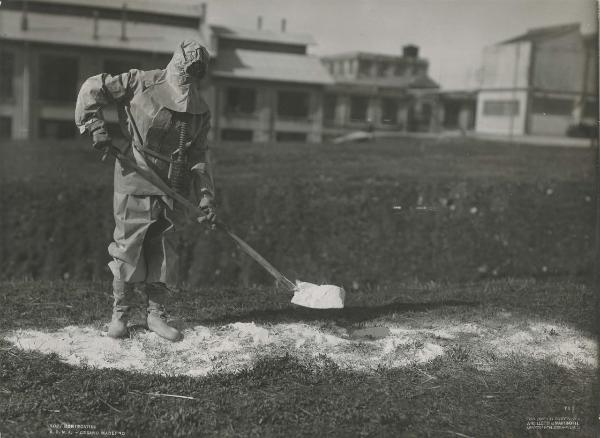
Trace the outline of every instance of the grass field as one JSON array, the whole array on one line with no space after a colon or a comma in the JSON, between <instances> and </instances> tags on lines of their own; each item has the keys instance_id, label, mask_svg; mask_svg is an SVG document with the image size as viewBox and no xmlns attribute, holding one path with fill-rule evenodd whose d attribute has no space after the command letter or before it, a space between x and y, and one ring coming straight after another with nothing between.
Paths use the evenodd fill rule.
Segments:
<instances>
[{"instance_id":1,"label":"grass field","mask_svg":"<svg viewBox=\"0 0 600 438\"><path fill-rule=\"evenodd\" d=\"M0 145L2 208L0 311L0 431L2 438L78 434L148 437L186 436L333 436L446 437L598 436L597 298L592 285L594 212L593 154L591 150L508 146L491 142L407 140L343 146L225 144L215 149L221 218L292 278L343 284L349 292L345 310L319 311L294 307L285 292L274 290L268 277L221 235L188 229L195 243L181 250L182 262L176 267L180 283L170 309L186 340L170 345L137 325L128 340L109 340L105 333L111 305L110 286L104 264L112 226L110 210L111 170L81 144ZM577 423L575 430L527 430L530 419L556 419L564 418Z\"/></svg>"},{"instance_id":2,"label":"grass field","mask_svg":"<svg viewBox=\"0 0 600 438\"><path fill-rule=\"evenodd\" d=\"M592 334L594 321L593 292L583 284L567 281L499 280L459 286L413 283L380 290L350 294L346 309L337 311L315 311L291 307L286 297L268 287L248 290L213 288L179 292L176 310L188 339L175 347L141 331L122 343L121 355L108 345L82 351L82 326L96 345L113 342L100 335L110 302L106 284L62 282L2 283L1 319L4 336L0 350L0 429L4 436L44 436L53 424L92 424L100 430L124 431L129 436L429 436L518 437L536 434L525 429L530 417L577 417L580 430L554 432L556 436L593 436L598 424L594 396L599 390L595 377L596 359ZM194 399L154 396L147 393L178 395ZM209 330L212 335L199 339L198 330ZM62 328L73 324L81 329L69 332ZM252 333L243 330L245 325L259 328ZM223 346L235 341L235 350Z\"/></svg>"},{"instance_id":3,"label":"grass field","mask_svg":"<svg viewBox=\"0 0 600 438\"><path fill-rule=\"evenodd\" d=\"M221 218L268 259L277 260L277 266L290 276L311 281L374 286L413 279L444 281L471 281L485 278L571 276L590 275L592 267L594 216L593 152L585 149L518 147L469 140L465 142L403 139L392 142L336 146L329 145L281 144L264 145L234 144L215 147L219 210ZM112 234L111 191L112 172L108 163L101 163L87 144L36 144L32 145L10 144L0 147L3 179L0 201L11 208L2 210L3 239L0 278L105 280L109 278L107 246ZM173 282L198 286L209 284L267 284L271 281L262 269L236 251L227 237L191 226L181 231L185 242L172 239L181 263L173 267Z\"/></svg>"}]
</instances>

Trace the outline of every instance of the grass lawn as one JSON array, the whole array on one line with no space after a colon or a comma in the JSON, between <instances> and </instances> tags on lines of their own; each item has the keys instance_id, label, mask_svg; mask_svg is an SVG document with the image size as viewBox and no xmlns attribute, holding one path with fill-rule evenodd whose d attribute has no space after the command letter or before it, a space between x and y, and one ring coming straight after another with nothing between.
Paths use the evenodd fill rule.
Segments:
<instances>
[{"instance_id":1,"label":"grass lawn","mask_svg":"<svg viewBox=\"0 0 600 438\"><path fill-rule=\"evenodd\" d=\"M6 437L44 436L67 430L65 425L92 425L96 431L124 432L128 436L151 437L174 436L447 436L452 437L593 436L598 427L597 412L596 348L592 340L594 328L593 292L586 284L572 280L505 280L455 285L432 283L409 283L372 290L351 290L344 310L318 311L293 307L286 296L271 288L209 288L177 291L172 310L187 339L181 344L167 344L141 329L124 341L112 341L101 335L111 307L107 283L55 282L6 282L1 284L0 319L0 432ZM534 417L577 417L578 431L526 431L527 420ZM34 347L31 341L45 333L55 337ZM101 347L81 351L84 337ZM111 348L127 349L127 354L110 356ZM184 396L189 398L159 396L155 393ZM141 362L127 361L127 357L141 358ZM64 326L78 326L66 332Z\"/></svg>"},{"instance_id":2,"label":"grass lawn","mask_svg":"<svg viewBox=\"0 0 600 438\"><path fill-rule=\"evenodd\" d=\"M593 150L512 146L470 139L429 140L401 139L354 145L258 144L224 144L214 148L220 217L290 278L343 285L349 291L345 310L319 311L294 307L289 296L269 286L273 280L222 235L197 228L184 231L187 243L178 247L177 281L187 287L175 290L170 310L186 339L173 345L136 325L129 338L115 342L105 336L112 303L106 249L114 225L111 212L111 169L83 142L3 143L0 147L0 204L0 213L0 438L59 435L162 437L232 436L540 437L597 436L599 425L595 295L590 280L594 262L594 157ZM565 429L561 417L577 423L574 431ZM534 430L538 420L543 425L558 429Z\"/></svg>"}]
</instances>

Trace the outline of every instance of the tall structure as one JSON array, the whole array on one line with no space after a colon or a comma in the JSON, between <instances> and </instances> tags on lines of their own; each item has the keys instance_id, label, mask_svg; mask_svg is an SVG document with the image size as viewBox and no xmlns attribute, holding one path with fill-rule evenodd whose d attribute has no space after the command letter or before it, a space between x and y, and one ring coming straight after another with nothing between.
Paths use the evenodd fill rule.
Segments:
<instances>
[{"instance_id":1,"label":"tall structure","mask_svg":"<svg viewBox=\"0 0 600 438\"><path fill-rule=\"evenodd\" d=\"M151 69L166 65L174 48L181 39L190 38L203 39L205 27L205 8L199 4L184 3L179 4L129 0L125 3L117 0L39 0L31 1L15 0L3 4L0 13L0 138L68 138L76 135L73 118L74 104L79 87L87 77L102 72L117 74L132 68ZM116 114L106 114L107 120L117 122Z\"/></svg>"},{"instance_id":2,"label":"tall structure","mask_svg":"<svg viewBox=\"0 0 600 438\"><path fill-rule=\"evenodd\" d=\"M334 82L317 57L307 55L307 46L315 43L311 36L286 33L284 20L280 31L250 30L220 26L211 26L213 47L218 56L211 70L211 78L215 95L213 118L214 136L219 140L320 142L322 138L322 105L323 87ZM259 28L262 23L259 17Z\"/></svg>"},{"instance_id":3,"label":"tall structure","mask_svg":"<svg viewBox=\"0 0 600 438\"><path fill-rule=\"evenodd\" d=\"M485 49L481 88L478 95L476 131L483 133L515 135L566 135L570 127L586 121L596 124L598 103L597 68L598 60L597 35L583 36L577 23L529 30L525 33Z\"/></svg>"},{"instance_id":4,"label":"tall structure","mask_svg":"<svg viewBox=\"0 0 600 438\"><path fill-rule=\"evenodd\" d=\"M325 57L322 61L334 79L335 83L326 87L324 101L324 131L326 135L337 135L351 130L369 128L386 131L428 131L436 128L438 99L436 91L439 87L428 75L428 62L419 56L418 46L408 45L403 48L402 56L387 55L359 52L354 52Z\"/></svg>"}]
</instances>

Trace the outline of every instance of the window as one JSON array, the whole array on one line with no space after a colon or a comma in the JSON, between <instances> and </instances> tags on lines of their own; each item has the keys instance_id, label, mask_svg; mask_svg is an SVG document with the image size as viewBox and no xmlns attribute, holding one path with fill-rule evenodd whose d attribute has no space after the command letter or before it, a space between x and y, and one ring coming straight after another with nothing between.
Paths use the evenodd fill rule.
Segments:
<instances>
[{"instance_id":1,"label":"window","mask_svg":"<svg viewBox=\"0 0 600 438\"><path fill-rule=\"evenodd\" d=\"M15 63L15 57L13 52L6 51L2 50L4 51L0 51L0 97L5 98L13 98L13 83Z\"/></svg>"},{"instance_id":2,"label":"window","mask_svg":"<svg viewBox=\"0 0 600 438\"><path fill-rule=\"evenodd\" d=\"M256 90L251 88L232 87L227 89L226 94L226 112L233 114L252 114L255 112L256 104Z\"/></svg>"},{"instance_id":3,"label":"window","mask_svg":"<svg viewBox=\"0 0 600 438\"><path fill-rule=\"evenodd\" d=\"M306 142L307 136L307 134L302 132L276 132L276 141L281 142Z\"/></svg>"},{"instance_id":4,"label":"window","mask_svg":"<svg viewBox=\"0 0 600 438\"><path fill-rule=\"evenodd\" d=\"M127 60L109 59L104 60L104 66L103 71L112 75L116 75L128 72L131 68L137 68L141 67L134 61L134 62Z\"/></svg>"},{"instance_id":5,"label":"window","mask_svg":"<svg viewBox=\"0 0 600 438\"><path fill-rule=\"evenodd\" d=\"M382 101L382 118L381 120L382 124L397 124L398 103L395 99L387 98L383 98Z\"/></svg>"},{"instance_id":6,"label":"window","mask_svg":"<svg viewBox=\"0 0 600 438\"><path fill-rule=\"evenodd\" d=\"M78 59L74 57L49 55L40 55L39 92L40 99L61 102L69 102L76 100L78 73Z\"/></svg>"},{"instance_id":7,"label":"window","mask_svg":"<svg viewBox=\"0 0 600 438\"><path fill-rule=\"evenodd\" d=\"M532 105L532 112L537 114L554 115L562 115L569 116L572 114L574 107L574 101L571 99L564 99L545 97L534 97Z\"/></svg>"},{"instance_id":8,"label":"window","mask_svg":"<svg viewBox=\"0 0 600 438\"><path fill-rule=\"evenodd\" d=\"M359 63L359 76L370 76L371 66L371 61L365 60L360 60Z\"/></svg>"},{"instance_id":9,"label":"window","mask_svg":"<svg viewBox=\"0 0 600 438\"><path fill-rule=\"evenodd\" d=\"M519 114L519 102L516 100L488 100L483 103L483 114L491 116L515 116Z\"/></svg>"},{"instance_id":10,"label":"window","mask_svg":"<svg viewBox=\"0 0 600 438\"><path fill-rule=\"evenodd\" d=\"M289 91L278 91L277 108L277 113L279 116L293 118L307 118L309 114L309 94L305 92Z\"/></svg>"},{"instance_id":11,"label":"window","mask_svg":"<svg viewBox=\"0 0 600 438\"><path fill-rule=\"evenodd\" d=\"M235 129L222 129L221 132L221 140L226 141L242 141L251 142L253 139L253 130Z\"/></svg>"},{"instance_id":12,"label":"window","mask_svg":"<svg viewBox=\"0 0 600 438\"><path fill-rule=\"evenodd\" d=\"M378 67L378 75L379 77L383 77L387 75L387 72L389 64L386 62L380 62L377 67Z\"/></svg>"},{"instance_id":13,"label":"window","mask_svg":"<svg viewBox=\"0 0 600 438\"><path fill-rule=\"evenodd\" d=\"M0 116L0 139L8 139L12 138L12 119L9 117L4 116Z\"/></svg>"},{"instance_id":14,"label":"window","mask_svg":"<svg viewBox=\"0 0 600 438\"><path fill-rule=\"evenodd\" d=\"M42 119L40 122L40 138L62 139L66 139L75 138L76 134L76 127L72 121L61 120Z\"/></svg>"},{"instance_id":15,"label":"window","mask_svg":"<svg viewBox=\"0 0 600 438\"><path fill-rule=\"evenodd\" d=\"M394 75L397 76L404 76L406 69L405 65L404 65L400 63L394 66Z\"/></svg>"},{"instance_id":16,"label":"window","mask_svg":"<svg viewBox=\"0 0 600 438\"><path fill-rule=\"evenodd\" d=\"M354 64L353 60L347 60L347 67L348 75L352 75L354 72Z\"/></svg>"},{"instance_id":17,"label":"window","mask_svg":"<svg viewBox=\"0 0 600 438\"><path fill-rule=\"evenodd\" d=\"M323 112L324 116L324 120L329 121L335 121L335 113L336 109L337 99L335 95L324 95L324 110Z\"/></svg>"},{"instance_id":18,"label":"window","mask_svg":"<svg viewBox=\"0 0 600 438\"><path fill-rule=\"evenodd\" d=\"M592 118L596 120L598 119L598 102L596 101L587 101L584 103L583 112L583 117L587 117Z\"/></svg>"},{"instance_id":19,"label":"window","mask_svg":"<svg viewBox=\"0 0 600 438\"><path fill-rule=\"evenodd\" d=\"M421 113L422 120L429 122L432 116L433 110L432 104L427 102L422 104Z\"/></svg>"},{"instance_id":20,"label":"window","mask_svg":"<svg viewBox=\"0 0 600 438\"><path fill-rule=\"evenodd\" d=\"M356 96L351 98L350 119L353 121L366 121L367 119L368 97L360 97Z\"/></svg>"}]
</instances>

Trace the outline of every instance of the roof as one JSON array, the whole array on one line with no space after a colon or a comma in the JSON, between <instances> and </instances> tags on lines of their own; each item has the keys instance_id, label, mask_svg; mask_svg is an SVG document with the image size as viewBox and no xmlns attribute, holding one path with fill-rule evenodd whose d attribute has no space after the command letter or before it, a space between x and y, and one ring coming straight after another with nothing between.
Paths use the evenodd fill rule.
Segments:
<instances>
[{"instance_id":1,"label":"roof","mask_svg":"<svg viewBox=\"0 0 600 438\"><path fill-rule=\"evenodd\" d=\"M33 13L28 13L29 28L25 32L21 28L21 12L5 10L0 12L0 39L80 46L153 52L158 53L172 53L182 39L197 39L201 44L206 45L202 36L196 29L150 23L127 22L126 29L127 40L121 40L121 20L100 19L98 29L99 38L93 39L93 18Z\"/></svg>"},{"instance_id":2,"label":"roof","mask_svg":"<svg viewBox=\"0 0 600 438\"><path fill-rule=\"evenodd\" d=\"M310 55L306 55L234 49L235 50L220 50L211 73L214 77L227 77L243 79L262 80L311 84L332 84L333 80L318 58Z\"/></svg>"},{"instance_id":3,"label":"roof","mask_svg":"<svg viewBox=\"0 0 600 438\"><path fill-rule=\"evenodd\" d=\"M410 88L414 89L435 88L439 88L438 84L426 75L421 75L413 78L401 77L387 77L365 78L354 79L340 78L335 81L336 84L339 84L365 86L383 88Z\"/></svg>"},{"instance_id":4,"label":"roof","mask_svg":"<svg viewBox=\"0 0 600 438\"><path fill-rule=\"evenodd\" d=\"M519 42L533 41L537 41L558 36L575 31L580 32L580 23L570 23L566 24L539 28L529 29L526 33L501 42L498 44L507 44Z\"/></svg>"},{"instance_id":5,"label":"roof","mask_svg":"<svg viewBox=\"0 0 600 438\"><path fill-rule=\"evenodd\" d=\"M279 32L267 30L253 30L227 26L217 25L211 25L210 27L213 33L220 38L251 41L256 41L295 45L303 45L303 46L316 44L314 38L308 34L300 34L283 32Z\"/></svg>"},{"instance_id":6,"label":"roof","mask_svg":"<svg viewBox=\"0 0 600 438\"><path fill-rule=\"evenodd\" d=\"M469 100L476 99L479 91L478 89L453 89L449 90L439 90L438 93L441 97L449 100L453 99L460 100L458 99Z\"/></svg>"},{"instance_id":7,"label":"roof","mask_svg":"<svg viewBox=\"0 0 600 438\"><path fill-rule=\"evenodd\" d=\"M321 56L321 59L326 62L329 61L355 59L371 61L385 61L395 63L410 62L420 64L426 64L429 62L425 59L420 57L416 58L408 58L400 54L394 55L390 54L367 52L354 51L352 52L345 52L331 55Z\"/></svg>"},{"instance_id":8,"label":"roof","mask_svg":"<svg viewBox=\"0 0 600 438\"><path fill-rule=\"evenodd\" d=\"M189 17L190 15L199 16L202 14L202 9L199 1L191 0L171 0L167 1L149 0L36 0L36 2L57 5L74 5L93 8L114 9L121 9L125 3L128 10L176 16Z\"/></svg>"},{"instance_id":9,"label":"roof","mask_svg":"<svg viewBox=\"0 0 600 438\"><path fill-rule=\"evenodd\" d=\"M354 59L358 58L367 59L394 60L398 60L398 58L402 58L402 54L393 55L391 54L377 53L369 52L353 51L345 52L329 55L322 56L322 59L326 60L345 59Z\"/></svg>"}]
</instances>

